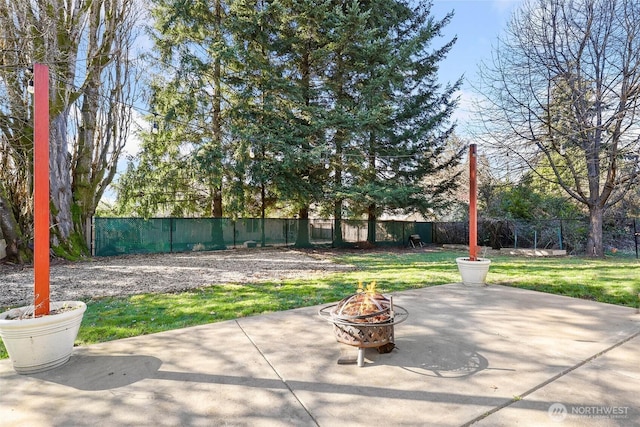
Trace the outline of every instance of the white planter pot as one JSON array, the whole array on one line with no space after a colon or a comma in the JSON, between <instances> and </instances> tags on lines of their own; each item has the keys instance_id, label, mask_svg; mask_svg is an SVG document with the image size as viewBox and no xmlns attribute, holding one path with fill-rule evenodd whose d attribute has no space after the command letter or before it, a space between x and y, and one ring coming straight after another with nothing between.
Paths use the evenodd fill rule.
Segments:
<instances>
[{"instance_id":1,"label":"white planter pot","mask_svg":"<svg viewBox=\"0 0 640 427\"><path fill-rule=\"evenodd\" d=\"M479 258L475 261L471 261L468 257L460 257L455 259L461 276L463 284L471 286L481 286L485 285L488 272L491 261L489 259Z\"/></svg>"},{"instance_id":2,"label":"white planter pot","mask_svg":"<svg viewBox=\"0 0 640 427\"><path fill-rule=\"evenodd\" d=\"M33 311L33 307L23 307L7 311L0 314L0 334L16 372L20 374L28 374L40 372L60 366L69 360L86 307L86 303L79 301L50 302L50 311L54 312L63 308L70 308L61 312L35 318L11 319L18 312Z\"/></svg>"}]
</instances>

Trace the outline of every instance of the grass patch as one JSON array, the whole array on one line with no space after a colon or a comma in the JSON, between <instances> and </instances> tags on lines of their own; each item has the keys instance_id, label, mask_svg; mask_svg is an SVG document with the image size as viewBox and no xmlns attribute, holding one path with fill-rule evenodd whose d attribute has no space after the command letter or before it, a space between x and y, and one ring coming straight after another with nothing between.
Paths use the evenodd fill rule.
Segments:
<instances>
[{"instance_id":1,"label":"grass patch","mask_svg":"<svg viewBox=\"0 0 640 427\"><path fill-rule=\"evenodd\" d=\"M376 281L379 290L385 293L457 282L461 281L454 259L462 253L450 252L427 252L381 253L370 253L338 255L335 262L355 265L357 270L332 274L320 279L301 279L255 284L236 284L216 285L186 292L170 294L149 294L118 298L106 298L88 302L77 342L83 345L272 312L334 302L354 292L358 282ZM487 281L492 284L499 284L638 308L640 288L640 263L634 258L619 256L596 260L572 257L552 258L532 258L505 256L491 257L492 261ZM0 358L7 357L4 345L0 342Z\"/></svg>"},{"instance_id":2,"label":"grass patch","mask_svg":"<svg viewBox=\"0 0 640 427\"><path fill-rule=\"evenodd\" d=\"M638 308L640 303L640 262L634 258L618 256L604 259L589 259L572 257L554 258L522 258L500 257L493 258L488 279L489 283L504 285L607 303Z\"/></svg>"}]
</instances>

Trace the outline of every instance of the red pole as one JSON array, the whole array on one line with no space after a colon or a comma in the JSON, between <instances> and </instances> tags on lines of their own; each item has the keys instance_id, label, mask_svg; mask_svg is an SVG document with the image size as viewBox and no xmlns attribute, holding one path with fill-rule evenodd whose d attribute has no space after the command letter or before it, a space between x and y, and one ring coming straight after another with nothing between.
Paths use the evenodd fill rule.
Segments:
<instances>
[{"instance_id":1,"label":"red pole","mask_svg":"<svg viewBox=\"0 0 640 427\"><path fill-rule=\"evenodd\" d=\"M35 317L49 314L50 308L50 297L49 254L50 250L49 195L49 71L47 66L42 64L34 64L34 295Z\"/></svg>"},{"instance_id":2,"label":"red pole","mask_svg":"<svg viewBox=\"0 0 640 427\"><path fill-rule=\"evenodd\" d=\"M470 191L469 196L469 253L471 261L477 261L477 181L476 165L477 159L477 151L476 144L470 144L469 162L470 164L470 183L469 187Z\"/></svg>"}]
</instances>

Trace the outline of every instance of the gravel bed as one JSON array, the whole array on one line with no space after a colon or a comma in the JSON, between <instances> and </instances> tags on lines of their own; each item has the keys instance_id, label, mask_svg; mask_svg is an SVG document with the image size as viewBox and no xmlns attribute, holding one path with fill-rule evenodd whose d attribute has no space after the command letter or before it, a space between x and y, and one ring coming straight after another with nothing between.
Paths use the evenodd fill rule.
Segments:
<instances>
[{"instance_id":1,"label":"gravel bed","mask_svg":"<svg viewBox=\"0 0 640 427\"><path fill-rule=\"evenodd\" d=\"M145 293L167 293L193 289L215 284L232 283L253 283L286 279L319 277L333 272L351 270L353 266L334 263L330 259L330 253L317 251L306 252L280 248L227 249L223 251L100 257L80 262L52 261L50 269L50 287L51 299L56 301L73 300L88 301L93 298L131 295ZM14 265L5 263L0 265L0 308L14 307L32 304L33 294L33 265Z\"/></svg>"}]
</instances>

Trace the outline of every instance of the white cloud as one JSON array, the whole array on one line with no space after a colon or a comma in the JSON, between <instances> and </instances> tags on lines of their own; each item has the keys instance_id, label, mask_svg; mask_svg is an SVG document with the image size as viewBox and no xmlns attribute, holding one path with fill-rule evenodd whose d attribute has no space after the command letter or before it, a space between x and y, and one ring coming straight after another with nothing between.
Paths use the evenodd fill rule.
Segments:
<instances>
[{"instance_id":1,"label":"white cloud","mask_svg":"<svg viewBox=\"0 0 640 427\"><path fill-rule=\"evenodd\" d=\"M512 10L523 2L523 0L491 0L493 4L493 8L497 10L501 13L510 13Z\"/></svg>"}]
</instances>

